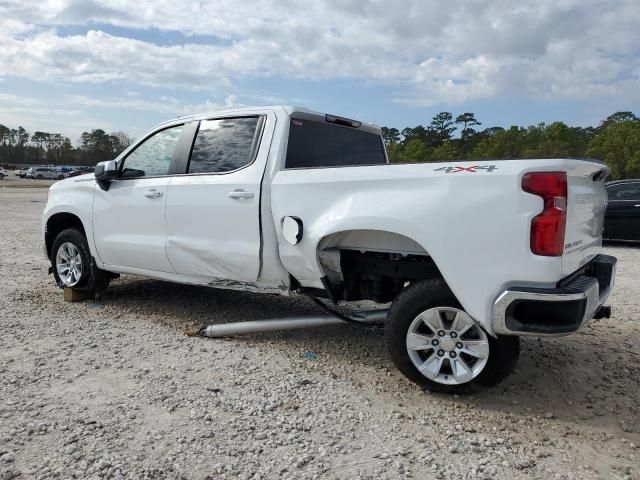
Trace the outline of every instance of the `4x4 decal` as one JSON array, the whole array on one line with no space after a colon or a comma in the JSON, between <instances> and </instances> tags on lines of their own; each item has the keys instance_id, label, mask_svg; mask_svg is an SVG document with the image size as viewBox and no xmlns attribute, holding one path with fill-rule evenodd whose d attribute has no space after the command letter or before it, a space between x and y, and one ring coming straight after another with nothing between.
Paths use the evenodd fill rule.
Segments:
<instances>
[{"instance_id":1,"label":"4x4 decal","mask_svg":"<svg viewBox=\"0 0 640 480\"><path fill-rule=\"evenodd\" d=\"M442 171L445 173L451 173L466 172L477 173L478 170L485 170L489 173L497 169L497 165L487 165L483 166L471 166L469 167L457 166L441 167L433 170L436 171Z\"/></svg>"}]
</instances>

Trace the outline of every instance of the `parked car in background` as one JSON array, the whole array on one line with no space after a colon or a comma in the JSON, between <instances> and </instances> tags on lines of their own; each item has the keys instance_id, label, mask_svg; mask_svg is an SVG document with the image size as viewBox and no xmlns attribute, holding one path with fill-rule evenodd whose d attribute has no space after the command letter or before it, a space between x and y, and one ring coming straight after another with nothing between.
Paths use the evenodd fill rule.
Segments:
<instances>
[{"instance_id":1,"label":"parked car in background","mask_svg":"<svg viewBox=\"0 0 640 480\"><path fill-rule=\"evenodd\" d=\"M3 168L0 167L0 178L4 178L4 177L9 175L9 172Z\"/></svg>"},{"instance_id":2,"label":"parked car in background","mask_svg":"<svg viewBox=\"0 0 640 480\"><path fill-rule=\"evenodd\" d=\"M46 179L52 179L61 180L65 178L63 173L56 168L52 167L34 167L29 169L26 175L26 178L39 179L37 180Z\"/></svg>"},{"instance_id":3,"label":"parked car in background","mask_svg":"<svg viewBox=\"0 0 640 480\"><path fill-rule=\"evenodd\" d=\"M605 186L608 194L608 203L605 215L605 220L603 238L610 240L623 240L640 241L640 179L629 179L610 182Z\"/></svg>"},{"instance_id":4,"label":"parked car in background","mask_svg":"<svg viewBox=\"0 0 640 480\"><path fill-rule=\"evenodd\" d=\"M74 177L81 175L83 175L89 173L83 170L75 169L65 173L65 178L69 178Z\"/></svg>"}]
</instances>

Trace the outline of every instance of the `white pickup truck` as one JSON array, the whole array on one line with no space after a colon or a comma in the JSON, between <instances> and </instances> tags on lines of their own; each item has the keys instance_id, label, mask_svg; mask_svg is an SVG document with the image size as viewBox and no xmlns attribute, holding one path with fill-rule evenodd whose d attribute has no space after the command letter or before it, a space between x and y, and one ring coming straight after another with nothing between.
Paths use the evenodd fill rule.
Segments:
<instances>
[{"instance_id":1,"label":"white pickup truck","mask_svg":"<svg viewBox=\"0 0 640 480\"><path fill-rule=\"evenodd\" d=\"M616 258L601 254L601 235L606 202L605 180L609 169L597 160L549 159L403 164L388 164L380 127L292 106L235 109L176 119L156 126L125 150L116 160L99 163L94 174L67 179L52 185L43 217L44 245L57 285L94 293L106 288L116 274L132 274L180 283L281 294L305 294L341 306L370 302L389 307L385 328L388 350L394 363L410 379L435 391L460 392L497 383L511 371L519 355L519 335L552 336L574 333L590 319L609 314L604 304L613 284Z\"/></svg>"}]
</instances>

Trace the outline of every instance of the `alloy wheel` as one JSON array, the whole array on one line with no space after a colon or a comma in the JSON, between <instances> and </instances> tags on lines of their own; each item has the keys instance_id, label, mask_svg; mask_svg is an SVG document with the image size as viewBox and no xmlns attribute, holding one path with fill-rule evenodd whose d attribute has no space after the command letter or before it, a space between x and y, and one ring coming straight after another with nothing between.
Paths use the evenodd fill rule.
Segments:
<instances>
[{"instance_id":1,"label":"alloy wheel","mask_svg":"<svg viewBox=\"0 0 640 480\"><path fill-rule=\"evenodd\" d=\"M489 341L486 333L473 320L467 313L459 309L451 307L436 307L422 312L413 320L407 332L406 345L408 354L413 364L421 374L430 380L447 385L457 385L466 383L472 380L482 372L489 358Z\"/></svg>"},{"instance_id":2,"label":"alloy wheel","mask_svg":"<svg viewBox=\"0 0 640 480\"><path fill-rule=\"evenodd\" d=\"M69 287L73 287L77 285L82 277L83 269L82 256L81 258L80 250L72 243L66 242L61 244L56 254L56 266L57 274L64 286Z\"/></svg>"}]
</instances>

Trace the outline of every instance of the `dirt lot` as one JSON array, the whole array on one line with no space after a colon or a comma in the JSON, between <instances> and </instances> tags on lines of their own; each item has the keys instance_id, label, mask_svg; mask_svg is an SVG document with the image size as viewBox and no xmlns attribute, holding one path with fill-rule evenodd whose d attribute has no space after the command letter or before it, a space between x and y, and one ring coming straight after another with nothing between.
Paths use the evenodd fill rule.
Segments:
<instances>
[{"instance_id":1,"label":"dirt lot","mask_svg":"<svg viewBox=\"0 0 640 480\"><path fill-rule=\"evenodd\" d=\"M183 286L129 277L116 281L100 300L72 304L63 302L62 292L54 286L41 252L40 215L47 197L45 188L12 188L13 180L0 183L0 478L239 478L244 479L299 478L640 478L640 247L608 246L607 252L619 258L617 285L611 299L613 319L594 322L577 336L552 340L524 339L518 371L498 387L473 396L455 397L425 393L399 375L386 357L381 329L345 325L325 329L258 335L225 341L187 337L182 332L195 325L317 311L309 301Z\"/></svg>"},{"instance_id":2,"label":"dirt lot","mask_svg":"<svg viewBox=\"0 0 640 480\"><path fill-rule=\"evenodd\" d=\"M20 178L12 174L0 180L0 188L45 188L51 185L57 181L54 180L38 180L34 179Z\"/></svg>"}]
</instances>

